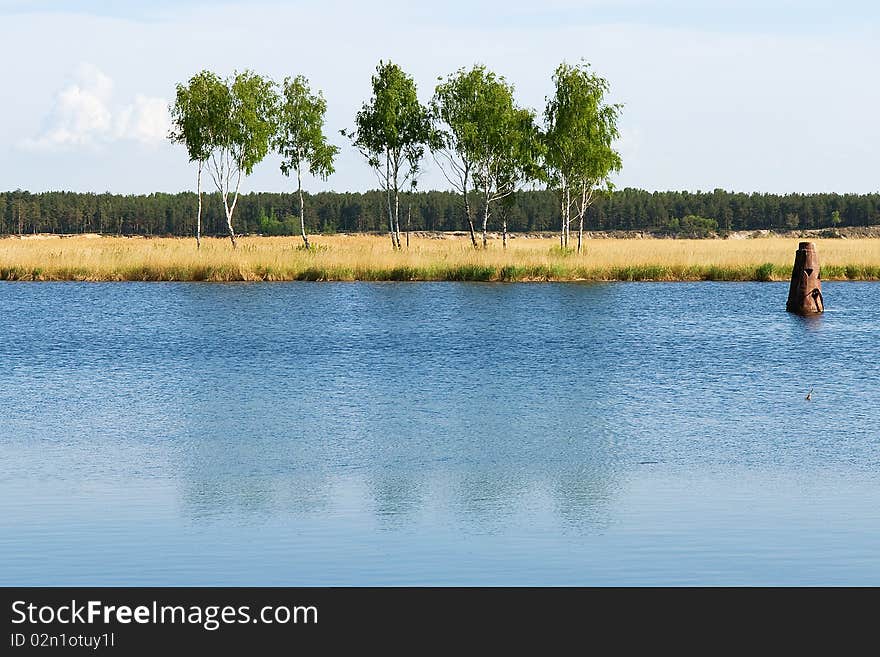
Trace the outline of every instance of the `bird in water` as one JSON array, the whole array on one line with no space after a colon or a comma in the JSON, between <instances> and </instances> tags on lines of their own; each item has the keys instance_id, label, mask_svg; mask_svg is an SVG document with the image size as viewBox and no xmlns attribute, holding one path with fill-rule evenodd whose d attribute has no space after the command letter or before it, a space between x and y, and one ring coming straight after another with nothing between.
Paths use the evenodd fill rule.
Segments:
<instances>
[{"instance_id":1,"label":"bird in water","mask_svg":"<svg viewBox=\"0 0 880 657\"><path fill-rule=\"evenodd\" d=\"M810 390L808 393L805 398L806 401L811 401L811 397L813 392L813 388L812 386Z\"/></svg>"}]
</instances>

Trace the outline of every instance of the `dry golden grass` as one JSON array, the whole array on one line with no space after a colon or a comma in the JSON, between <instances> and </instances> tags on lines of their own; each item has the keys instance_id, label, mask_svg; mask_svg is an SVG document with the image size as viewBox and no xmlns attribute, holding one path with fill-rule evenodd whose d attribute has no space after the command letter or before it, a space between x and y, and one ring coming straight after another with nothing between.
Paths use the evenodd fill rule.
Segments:
<instances>
[{"instance_id":1,"label":"dry golden grass","mask_svg":"<svg viewBox=\"0 0 880 657\"><path fill-rule=\"evenodd\" d=\"M389 237L361 235L314 236L315 251L303 251L299 237L245 237L234 251L228 239L204 238L201 250L196 250L194 239L101 237L89 236L0 239L0 280L88 280L92 281L159 280L253 281L258 280L787 280L799 239L775 237L738 240L609 239L587 240L583 255L561 252L556 239L512 238L506 251L499 240L491 241L488 250L473 250L467 237L412 238L411 247L399 253L392 252ZM816 239L825 279L880 280L880 239Z\"/></svg>"}]
</instances>

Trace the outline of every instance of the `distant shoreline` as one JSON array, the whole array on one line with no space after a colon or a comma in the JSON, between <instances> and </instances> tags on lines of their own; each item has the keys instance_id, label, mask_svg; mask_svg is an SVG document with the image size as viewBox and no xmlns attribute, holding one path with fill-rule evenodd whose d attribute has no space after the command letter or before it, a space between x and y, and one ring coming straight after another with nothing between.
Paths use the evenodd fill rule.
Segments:
<instances>
[{"instance_id":1,"label":"distant shoreline","mask_svg":"<svg viewBox=\"0 0 880 657\"><path fill-rule=\"evenodd\" d=\"M628 230L584 231L584 239L691 239L726 240L778 238L827 239L880 239L880 225L795 230L779 230L761 229L721 232L712 232L705 234L672 233L662 230ZM88 239L105 238L150 239L190 239L175 235L119 235L111 233L41 233L8 234L0 235L0 239L18 239L27 240L84 238ZM410 237L420 239L460 239L468 237L468 231L410 231ZM535 231L531 232L508 232L508 239L524 239L559 240L559 233L551 231ZM386 231L342 232L329 234L350 237L361 236L386 236ZM491 240L502 240L502 232L490 231L486 236ZM243 237L271 237L257 234L242 234ZM218 234L210 237L225 239L226 235Z\"/></svg>"},{"instance_id":2,"label":"distant shoreline","mask_svg":"<svg viewBox=\"0 0 880 657\"><path fill-rule=\"evenodd\" d=\"M314 235L309 239L316 248L306 252L299 237L241 237L234 251L228 239L217 237L204 238L199 251L193 238L35 235L0 239L0 281L214 281L474 281L497 282L724 281L788 281L798 240L809 239L817 243L824 280L880 281L880 237L850 232L863 229L840 229L836 238L819 234L827 231L800 231L778 235L762 231L720 239L664 239L633 235L585 234L584 253L560 249L558 236L546 233L509 235L508 249L502 248L501 237L494 233L487 250L473 248L467 233L410 233L410 247L395 253L387 235L361 234Z\"/></svg>"}]
</instances>

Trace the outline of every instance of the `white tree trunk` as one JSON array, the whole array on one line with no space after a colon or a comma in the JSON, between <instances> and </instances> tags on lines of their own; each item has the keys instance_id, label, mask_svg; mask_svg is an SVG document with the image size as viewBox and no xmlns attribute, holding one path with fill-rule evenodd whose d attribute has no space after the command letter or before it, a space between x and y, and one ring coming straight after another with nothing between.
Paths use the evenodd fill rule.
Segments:
<instances>
[{"instance_id":1,"label":"white tree trunk","mask_svg":"<svg viewBox=\"0 0 880 657\"><path fill-rule=\"evenodd\" d=\"M593 194L593 190L587 183L583 183L581 190L581 195L578 213L579 226L577 251L579 255L582 249L583 229L583 225L586 212L592 202Z\"/></svg>"},{"instance_id":2,"label":"white tree trunk","mask_svg":"<svg viewBox=\"0 0 880 657\"><path fill-rule=\"evenodd\" d=\"M227 226L232 244L233 248L237 249L237 242L235 233L232 222L232 219L239 195L241 179L241 171L239 170L232 204L228 206L228 199L226 195L224 195L224 203L226 210L226 216Z\"/></svg>"},{"instance_id":3,"label":"white tree trunk","mask_svg":"<svg viewBox=\"0 0 880 657\"><path fill-rule=\"evenodd\" d=\"M226 219L227 227L229 235L232 245L233 249L237 249L237 241L234 229L232 223L232 211L227 206L226 213Z\"/></svg>"},{"instance_id":4,"label":"white tree trunk","mask_svg":"<svg viewBox=\"0 0 880 657\"><path fill-rule=\"evenodd\" d=\"M582 213L579 218L578 240L577 245L577 253L580 254L582 250L583 232L583 220L584 218Z\"/></svg>"},{"instance_id":5,"label":"white tree trunk","mask_svg":"<svg viewBox=\"0 0 880 657\"><path fill-rule=\"evenodd\" d=\"M466 216L468 224L472 244L475 249L479 247L475 235L475 230L472 213L467 192L467 188L465 184L463 195Z\"/></svg>"},{"instance_id":6,"label":"white tree trunk","mask_svg":"<svg viewBox=\"0 0 880 657\"><path fill-rule=\"evenodd\" d=\"M387 148L385 153L386 157L385 177L384 181L385 185L387 209L389 224L389 230L393 249L396 250L398 246L395 234L394 225L394 219L391 201L390 167L390 154Z\"/></svg>"},{"instance_id":7,"label":"white tree trunk","mask_svg":"<svg viewBox=\"0 0 880 657\"><path fill-rule=\"evenodd\" d=\"M203 163L201 160L198 164L197 186L198 206L196 228L196 233L197 249L200 249L202 202L201 178Z\"/></svg>"},{"instance_id":8,"label":"white tree trunk","mask_svg":"<svg viewBox=\"0 0 880 657\"><path fill-rule=\"evenodd\" d=\"M558 198L562 199L559 202L559 248L564 250L565 246L565 199L561 193Z\"/></svg>"},{"instance_id":9,"label":"white tree trunk","mask_svg":"<svg viewBox=\"0 0 880 657\"><path fill-rule=\"evenodd\" d=\"M231 158L228 152L221 152L219 164L216 155L212 154L211 163L208 170L221 197L223 202L227 227L233 248L237 248L237 243L232 221L233 216L239 195L242 176L242 172L240 168L236 171L237 179L232 204L229 203L230 185L230 179L233 169Z\"/></svg>"},{"instance_id":10,"label":"white tree trunk","mask_svg":"<svg viewBox=\"0 0 880 657\"><path fill-rule=\"evenodd\" d=\"M399 191L397 188L397 173L395 170L394 183L394 229L397 249L401 251L402 247L399 220Z\"/></svg>"},{"instance_id":11,"label":"white tree trunk","mask_svg":"<svg viewBox=\"0 0 880 657\"><path fill-rule=\"evenodd\" d=\"M565 234L566 212L565 190L563 189L560 194L560 248L565 249Z\"/></svg>"},{"instance_id":12,"label":"white tree trunk","mask_svg":"<svg viewBox=\"0 0 880 657\"><path fill-rule=\"evenodd\" d=\"M571 207L570 194L570 189L567 184L565 194L565 223L564 230L565 234L564 245L567 249L569 247L570 239L570 230L571 218L570 211Z\"/></svg>"},{"instance_id":13,"label":"white tree trunk","mask_svg":"<svg viewBox=\"0 0 880 657\"><path fill-rule=\"evenodd\" d=\"M482 243L483 249L487 249L487 228L490 211L490 205L491 191L488 183L484 191L484 208L482 224Z\"/></svg>"},{"instance_id":14,"label":"white tree trunk","mask_svg":"<svg viewBox=\"0 0 880 657\"><path fill-rule=\"evenodd\" d=\"M305 228L304 219L304 201L301 180L301 172L300 163L298 160L297 165L297 170L298 192L300 207L301 231L301 236L303 240L305 248L309 250L310 246Z\"/></svg>"}]
</instances>

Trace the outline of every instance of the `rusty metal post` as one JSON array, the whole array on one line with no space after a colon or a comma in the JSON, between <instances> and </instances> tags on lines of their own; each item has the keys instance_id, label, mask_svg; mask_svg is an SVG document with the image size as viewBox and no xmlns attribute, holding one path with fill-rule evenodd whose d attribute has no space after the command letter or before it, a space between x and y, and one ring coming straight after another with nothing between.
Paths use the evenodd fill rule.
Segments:
<instances>
[{"instance_id":1,"label":"rusty metal post","mask_svg":"<svg viewBox=\"0 0 880 657\"><path fill-rule=\"evenodd\" d=\"M801 315L815 314L824 312L824 301L821 290L821 281L818 255L814 243L810 242L800 242L796 253L786 308L787 311Z\"/></svg>"}]
</instances>

